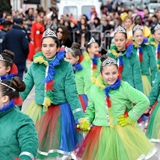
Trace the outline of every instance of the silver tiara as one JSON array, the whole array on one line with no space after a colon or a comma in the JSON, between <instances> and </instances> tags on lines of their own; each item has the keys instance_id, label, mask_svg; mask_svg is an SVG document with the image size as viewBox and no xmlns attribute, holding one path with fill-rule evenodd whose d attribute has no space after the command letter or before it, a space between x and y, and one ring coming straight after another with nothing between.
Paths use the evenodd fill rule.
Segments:
<instances>
[{"instance_id":1,"label":"silver tiara","mask_svg":"<svg viewBox=\"0 0 160 160\"><path fill-rule=\"evenodd\" d=\"M74 53L73 49L71 48L65 47L65 51L68 52Z\"/></svg>"},{"instance_id":2,"label":"silver tiara","mask_svg":"<svg viewBox=\"0 0 160 160\"><path fill-rule=\"evenodd\" d=\"M13 62L8 60L5 60L1 54L0 53L0 59L1 61L5 61L11 63Z\"/></svg>"},{"instance_id":3,"label":"silver tiara","mask_svg":"<svg viewBox=\"0 0 160 160\"><path fill-rule=\"evenodd\" d=\"M134 28L133 26L133 31L140 30L144 31L143 30L143 27L137 24Z\"/></svg>"},{"instance_id":4,"label":"silver tiara","mask_svg":"<svg viewBox=\"0 0 160 160\"><path fill-rule=\"evenodd\" d=\"M118 63L112 58L108 57L107 59L102 62L101 66L104 67L105 66L116 65Z\"/></svg>"},{"instance_id":5,"label":"silver tiara","mask_svg":"<svg viewBox=\"0 0 160 160\"><path fill-rule=\"evenodd\" d=\"M56 37L57 39L57 37L54 31L52 31L49 27L43 34L43 38L46 37Z\"/></svg>"},{"instance_id":6,"label":"silver tiara","mask_svg":"<svg viewBox=\"0 0 160 160\"><path fill-rule=\"evenodd\" d=\"M87 45L91 45L89 44L96 42L94 38L92 37L88 43Z\"/></svg>"},{"instance_id":7,"label":"silver tiara","mask_svg":"<svg viewBox=\"0 0 160 160\"><path fill-rule=\"evenodd\" d=\"M154 29L154 31L159 30L160 28L160 24L157 24Z\"/></svg>"},{"instance_id":8,"label":"silver tiara","mask_svg":"<svg viewBox=\"0 0 160 160\"><path fill-rule=\"evenodd\" d=\"M126 30L121 26L119 26L115 29L114 34L117 33L126 33Z\"/></svg>"},{"instance_id":9,"label":"silver tiara","mask_svg":"<svg viewBox=\"0 0 160 160\"><path fill-rule=\"evenodd\" d=\"M2 85L7 87L13 90L14 93L16 91L16 89L2 82L1 78L0 80L0 84L2 84Z\"/></svg>"}]
</instances>

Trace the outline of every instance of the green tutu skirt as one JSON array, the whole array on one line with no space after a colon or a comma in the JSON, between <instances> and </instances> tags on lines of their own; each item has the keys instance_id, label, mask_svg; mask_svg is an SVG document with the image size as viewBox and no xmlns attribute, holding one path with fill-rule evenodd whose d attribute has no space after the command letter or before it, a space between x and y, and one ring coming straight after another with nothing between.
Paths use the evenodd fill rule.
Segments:
<instances>
[{"instance_id":1,"label":"green tutu skirt","mask_svg":"<svg viewBox=\"0 0 160 160\"><path fill-rule=\"evenodd\" d=\"M150 117L149 123L148 126L146 133L147 137L153 142L159 142L160 144L160 102L157 102L154 108Z\"/></svg>"},{"instance_id":2,"label":"green tutu skirt","mask_svg":"<svg viewBox=\"0 0 160 160\"><path fill-rule=\"evenodd\" d=\"M142 75L142 79L143 89L145 95L148 96L151 90L151 76L149 75Z\"/></svg>"},{"instance_id":3,"label":"green tutu skirt","mask_svg":"<svg viewBox=\"0 0 160 160\"><path fill-rule=\"evenodd\" d=\"M77 158L84 160L140 160L149 159L155 156L157 158L153 158L153 160L157 160L158 159L157 154L157 148L150 142L142 131L138 128L134 126L128 125L122 127L119 125L117 125L112 128L113 127L108 127L94 126L85 138L81 145L80 146L77 152L75 150Z\"/></svg>"}]
</instances>

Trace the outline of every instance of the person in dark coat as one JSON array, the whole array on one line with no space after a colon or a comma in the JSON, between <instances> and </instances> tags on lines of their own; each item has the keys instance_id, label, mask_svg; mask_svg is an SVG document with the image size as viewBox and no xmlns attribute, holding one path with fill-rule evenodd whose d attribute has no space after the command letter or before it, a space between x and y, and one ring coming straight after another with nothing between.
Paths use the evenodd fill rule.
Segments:
<instances>
[{"instance_id":1,"label":"person in dark coat","mask_svg":"<svg viewBox=\"0 0 160 160\"><path fill-rule=\"evenodd\" d=\"M26 33L23 29L23 20L21 18L16 18L13 26L12 29L8 31L3 42L4 48L2 49L7 49L11 51L15 54L14 62L17 66L18 70L18 76L21 78L23 78L23 74L25 70L26 66L26 61L29 51L29 44L28 39Z\"/></svg>"},{"instance_id":2,"label":"person in dark coat","mask_svg":"<svg viewBox=\"0 0 160 160\"><path fill-rule=\"evenodd\" d=\"M5 38L5 36L8 30L9 31L12 27L12 22L10 21L5 21L2 23L3 27L1 31L0 29L0 53L1 53L3 48L4 48L2 45Z\"/></svg>"}]
</instances>

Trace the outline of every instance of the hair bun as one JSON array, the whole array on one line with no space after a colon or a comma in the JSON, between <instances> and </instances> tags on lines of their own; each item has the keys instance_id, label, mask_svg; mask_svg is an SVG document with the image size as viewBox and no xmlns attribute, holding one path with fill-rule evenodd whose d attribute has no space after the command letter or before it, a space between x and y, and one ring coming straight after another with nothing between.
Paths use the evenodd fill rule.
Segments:
<instances>
[{"instance_id":1,"label":"hair bun","mask_svg":"<svg viewBox=\"0 0 160 160\"><path fill-rule=\"evenodd\" d=\"M71 48L80 49L80 44L76 42L73 42Z\"/></svg>"},{"instance_id":2,"label":"hair bun","mask_svg":"<svg viewBox=\"0 0 160 160\"><path fill-rule=\"evenodd\" d=\"M104 54L105 55L102 55L100 59L101 61L102 62L108 58L110 56L108 56Z\"/></svg>"},{"instance_id":3,"label":"hair bun","mask_svg":"<svg viewBox=\"0 0 160 160\"><path fill-rule=\"evenodd\" d=\"M21 92L23 92L26 88L26 87L25 83L21 80L22 79L17 76L15 76L14 78L13 76L12 82L15 87L16 91Z\"/></svg>"},{"instance_id":4,"label":"hair bun","mask_svg":"<svg viewBox=\"0 0 160 160\"><path fill-rule=\"evenodd\" d=\"M6 49L4 50L3 50L1 54L4 58L4 60L6 56L7 57L13 60L15 56L15 54L11 51Z\"/></svg>"}]
</instances>

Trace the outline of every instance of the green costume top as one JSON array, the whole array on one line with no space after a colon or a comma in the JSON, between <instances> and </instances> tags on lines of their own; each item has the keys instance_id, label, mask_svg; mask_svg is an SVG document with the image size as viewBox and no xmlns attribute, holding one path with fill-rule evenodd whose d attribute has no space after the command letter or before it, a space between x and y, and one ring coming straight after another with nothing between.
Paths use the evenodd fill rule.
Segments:
<instances>
[{"instance_id":1,"label":"green costume top","mask_svg":"<svg viewBox=\"0 0 160 160\"><path fill-rule=\"evenodd\" d=\"M15 158L21 158L21 160L32 160L36 157L38 146L38 140L37 133L34 126L33 121L26 115L19 111L14 105L13 100L10 102L10 106L8 105L7 109L5 105L4 110L0 109L0 143L0 159L5 160L12 160Z\"/></svg>"},{"instance_id":2,"label":"green costume top","mask_svg":"<svg viewBox=\"0 0 160 160\"><path fill-rule=\"evenodd\" d=\"M148 97L150 101L150 106L154 106L153 105L156 101L160 102L160 72L157 72L155 79L153 82L153 85L150 93Z\"/></svg>"},{"instance_id":3,"label":"green costume top","mask_svg":"<svg viewBox=\"0 0 160 160\"><path fill-rule=\"evenodd\" d=\"M146 41L147 42L143 44L144 41L145 42L145 39L144 40L141 46L137 44L134 41L134 46L133 53L138 55L141 69L141 74L144 75L150 75L151 73L152 81L153 81L155 77L156 72L157 74L156 60L155 53L152 46L151 45L147 43L149 41Z\"/></svg>"},{"instance_id":4,"label":"green costume top","mask_svg":"<svg viewBox=\"0 0 160 160\"><path fill-rule=\"evenodd\" d=\"M89 53L85 51L84 54L84 59L81 63L82 66L87 70L88 74L89 75L90 75L91 80L92 84L94 84L96 80L96 79L98 76L100 72L100 67L101 63L100 59L100 55L95 55L93 59L90 58Z\"/></svg>"},{"instance_id":5,"label":"green costume top","mask_svg":"<svg viewBox=\"0 0 160 160\"><path fill-rule=\"evenodd\" d=\"M158 44L156 43L154 38L153 37L149 39L149 43L152 45L156 59L157 67L158 71L160 71L160 43Z\"/></svg>"},{"instance_id":6,"label":"green costume top","mask_svg":"<svg viewBox=\"0 0 160 160\"><path fill-rule=\"evenodd\" d=\"M51 104L55 105L62 104L67 102L70 104L73 115L75 120L84 116L80 102L78 96L73 72L72 65L64 60L64 51L62 52L58 52L55 57L54 60L48 60L44 57L42 52L37 53L34 57L34 60L29 69L24 79L24 81L26 85L27 86L25 91L21 93L21 96L24 101L28 95L35 84L35 100L37 104L42 105L43 105L44 110L46 111ZM44 83L48 79L46 78L50 78L52 81L51 80L49 84ZM51 74L54 72L56 74ZM48 88L48 90L45 89ZM56 63L57 65L54 64Z\"/></svg>"},{"instance_id":7,"label":"green costume top","mask_svg":"<svg viewBox=\"0 0 160 160\"><path fill-rule=\"evenodd\" d=\"M118 122L117 120L120 115L124 115L126 110L127 111L129 116L132 120L137 121L144 112L148 107L149 105L149 101L147 97L141 92L135 89L126 82L122 81L120 86L118 89L114 90L111 89L109 93L111 104L110 113L105 101L106 97L104 89L107 85L105 84L103 79L99 76L96 81L96 82L91 88L91 95L89 103L85 113L85 117L92 123L97 126L113 126L119 123ZM133 108L133 103L137 104Z\"/></svg>"},{"instance_id":8,"label":"green costume top","mask_svg":"<svg viewBox=\"0 0 160 160\"><path fill-rule=\"evenodd\" d=\"M118 52L117 47L114 45L113 44L107 54L107 55L111 57L112 58L114 58L117 62L120 68L120 66L118 62L119 61L119 57L121 57L123 62L120 63L123 63L123 69L122 73L121 77L122 75L122 80L127 82L133 87L137 89L142 92L143 92L142 81L140 70L140 66L137 54L131 51L133 51L133 49L132 48L129 52L127 49L123 52Z\"/></svg>"},{"instance_id":9,"label":"green costume top","mask_svg":"<svg viewBox=\"0 0 160 160\"><path fill-rule=\"evenodd\" d=\"M90 89L92 84L90 76L86 73L88 73L86 68L82 67L83 66L79 63L75 65L73 65L73 70L75 74L76 87L77 87L78 94L87 94L87 97L89 97L89 95Z\"/></svg>"}]
</instances>

